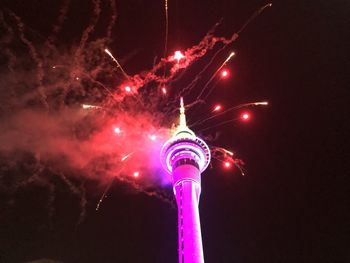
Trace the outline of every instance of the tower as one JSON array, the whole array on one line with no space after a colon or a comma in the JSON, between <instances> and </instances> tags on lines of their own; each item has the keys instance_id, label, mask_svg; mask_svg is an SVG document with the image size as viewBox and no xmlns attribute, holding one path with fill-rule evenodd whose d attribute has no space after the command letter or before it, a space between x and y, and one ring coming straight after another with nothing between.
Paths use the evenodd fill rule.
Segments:
<instances>
[{"instance_id":1,"label":"tower","mask_svg":"<svg viewBox=\"0 0 350 263\"><path fill-rule=\"evenodd\" d=\"M161 161L164 168L172 177L173 188L177 203L178 211L178 237L179 263L204 263L202 240L198 207L201 189L201 173L208 167L210 160L210 150L207 144L201 139L196 136L193 131L188 128L186 122L185 110L183 102L183 98L180 99L180 115L179 124L176 129L172 138L167 141L163 146L161 153Z\"/></svg>"}]
</instances>

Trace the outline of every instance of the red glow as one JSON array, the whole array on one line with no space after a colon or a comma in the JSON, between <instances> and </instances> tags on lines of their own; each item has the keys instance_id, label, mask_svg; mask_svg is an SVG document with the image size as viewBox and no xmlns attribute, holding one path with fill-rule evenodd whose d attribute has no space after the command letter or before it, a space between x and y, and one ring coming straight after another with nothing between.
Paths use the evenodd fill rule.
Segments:
<instances>
[{"instance_id":1,"label":"red glow","mask_svg":"<svg viewBox=\"0 0 350 263\"><path fill-rule=\"evenodd\" d=\"M131 90L130 86L126 86L125 89L126 92L131 92Z\"/></svg>"},{"instance_id":2,"label":"red glow","mask_svg":"<svg viewBox=\"0 0 350 263\"><path fill-rule=\"evenodd\" d=\"M244 121L248 121L251 117L249 113L246 112L241 114L241 119Z\"/></svg>"},{"instance_id":3,"label":"red glow","mask_svg":"<svg viewBox=\"0 0 350 263\"><path fill-rule=\"evenodd\" d=\"M217 112L222 110L222 106L218 104L219 105L215 105L213 111L213 112Z\"/></svg>"},{"instance_id":4,"label":"red glow","mask_svg":"<svg viewBox=\"0 0 350 263\"><path fill-rule=\"evenodd\" d=\"M179 64L179 62L183 57L184 59L184 56L181 51L175 51L173 59L174 58Z\"/></svg>"},{"instance_id":5,"label":"red glow","mask_svg":"<svg viewBox=\"0 0 350 263\"><path fill-rule=\"evenodd\" d=\"M114 127L114 131L116 134L120 134L121 131L120 128L116 127L115 129Z\"/></svg>"},{"instance_id":6,"label":"red glow","mask_svg":"<svg viewBox=\"0 0 350 263\"><path fill-rule=\"evenodd\" d=\"M227 78L229 74L228 70L223 70L221 73L222 78Z\"/></svg>"},{"instance_id":7,"label":"red glow","mask_svg":"<svg viewBox=\"0 0 350 263\"><path fill-rule=\"evenodd\" d=\"M224 166L226 169L230 169L232 167L232 163L228 161L226 161L224 162Z\"/></svg>"},{"instance_id":8,"label":"red glow","mask_svg":"<svg viewBox=\"0 0 350 263\"><path fill-rule=\"evenodd\" d=\"M166 88L163 87L162 90L162 92L165 96L167 92Z\"/></svg>"},{"instance_id":9,"label":"red glow","mask_svg":"<svg viewBox=\"0 0 350 263\"><path fill-rule=\"evenodd\" d=\"M133 175L134 177L138 177L140 175L138 171L134 172Z\"/></svg>"}]
</instances>

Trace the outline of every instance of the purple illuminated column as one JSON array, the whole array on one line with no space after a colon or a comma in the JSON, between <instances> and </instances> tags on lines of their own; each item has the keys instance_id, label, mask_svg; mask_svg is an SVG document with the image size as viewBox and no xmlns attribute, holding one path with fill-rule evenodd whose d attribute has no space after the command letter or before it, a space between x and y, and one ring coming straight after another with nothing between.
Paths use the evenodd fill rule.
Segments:
<instances>
[{"instance_id":1,"label":"purple illuminated column","mask_svg":"<svg viewBox=\"0 0 350 263\"><path fill-rule=\"evenodd\" d=\"M196 177L200 179L200 173L199 169L191 165L184 165L176 168L173 172L173 177L180 177L174 186L174 188L178 209L178 226L179 240L178 244L179 250L179 262L182 263L186 262L193 263L204 263L202 242L200 222L198 206L200 193L200 183L186 178L191 177Z\"/></svg>"},{"instance_id":2,"label":"purple illuminated column","mask_svg":"<svg viewBox=\"0 0 350 263\"><path fill-rule=\"evenodd\" d=\"M209 148L205 142L199 138L195 136L194 132L187 127L183 102L181 98L180 117L180 122L172 138L167 141L164 145L161 152L161 160L164 168L172 177L173 186L178 208L178 235L179 263L204 263L202 240L199 213L198 207L201 188L201 173L208 167L210 160L210 152Z\"/></svg>"}]
</instances>

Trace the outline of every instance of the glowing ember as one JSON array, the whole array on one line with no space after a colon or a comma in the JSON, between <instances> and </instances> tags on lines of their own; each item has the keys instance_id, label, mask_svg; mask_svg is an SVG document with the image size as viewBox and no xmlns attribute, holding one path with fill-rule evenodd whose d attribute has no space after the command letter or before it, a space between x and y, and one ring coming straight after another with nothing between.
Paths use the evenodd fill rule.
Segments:
<instances>
[{"instance_id":1,"label":"glowing ember","mask_svg":"<svg viewBox=\"0 0 350 263\"><path fill-rule=\"evenodd\" d=\"M127 86L123 89L125 89L125 91L129 93L130 91L131 93L131 89L130 86Z\"/></svg>"},{"instance_id":2,"label":"glowing ember","mask_svg":"<svg viewBox=\"0 0 350 263\"><path fill-rule=\"evenodd\" d=\"M220 105L216 105L213 110L213 112L217 112L221 110L222 110L222 106Z\"/></svg>"},{"instance_id":3,"label":"glowing ember","mask_svg":"<svg viewBox=\"0 0 350 263\"><path fill-rule=\"evenodd\" d=\"M224 63L225 65L235 54L235 52L231 52L227 58Z\"/></svg>"},{"instance_id":4,"label":"glowing ember","mask_svg":"<svg viewBox=\"0 0 350 263\"><path fill-rule=\"evenodd\" d=\"M85 109L98 109L102 107L99 106L92 105L86 104L82 104L82 108Z\"/></svg>"},{"instance_id":5,"label":"glowing ember","mask_svg":"<svg viewBox=\"0 0 350 263\"><path fill-rule=\"evenodd\" d=\"M167 92L166 88L163 87L162 90L162 92L165 96Z\"/></svg>"},{"instance_id":6,"label":"glowing ember","mask_svg":"<svg viewBox=\"0 0 350 263\"><path fill-rule=\"evenodd\" d=\"M232 167L232 163L228 161L224 162L224 166L227 170L228 169Z\"/></svg>"},{"instance_id":7,"label":"glowing ember","mask_svg":"<svg viewBox=\"0 0 350 263\"><path fill-rule=\"evenodd\" d=\"M266 101L262 101L264 102L257 102L253 104L255 105L268 105L268 102Z\"/></svg>"},{"instance_id":8,"label":"glowing ember","mask_svg":"<svg viewBox=\"0 0 350 263\"><path fill-rule=\"evenodd\" d=\"M226 78L229 74L230 73L226 70L223 70L221 73L222 78Z\"/></svg>"},{"instance_id":9,"label":"glowing ember","mask_svg":"<svg viewBox=\"0 0 350 263\"><path fill-rule=\"evenodd\" d=\"M122 157L121 160L122 162L126 160L128 158L134 153L132 152Z\"/></svg>"},{"instance_id":10,"label":"glowing ember","mask_svg":"<svg viewBox=\"0 0 350 263\"><path fill-rule=\"evenodd\" d=\"M174 58L179 64L179 62L183 57L184 59L184 56L181 51L175 51L173 59Z\"/></svg>"},{"instance_id":11,"label":"glowing ember","mask_svg":"<svg viewBox=\"0 0 350 263\"><path fill-rule=\"evenodd\" d=\"M82 106L83 109L87 109L92 108L95 106L84 104Z\"/></svg>"},{"instance_id":12,"label":"glowing ember","mask_svg":"<svg viewBox=\"0 0 350 263\"><path fill-rule=\"evenodd\" d=\"M223 149L224 152L232 156L234 155L233 152L229 151L225 149Z\"/></svg>"},{"instance_id":13,"label":"glowing ember","mask_svg":"<svg viewBox=\"0 0 350 263\"><path fill-rule=\"evenodd\" d=\"M241 119L244 121L248 121L250 118L250 114L248 113L244 113L241 115Z\"/></svg>"}]
</instances>

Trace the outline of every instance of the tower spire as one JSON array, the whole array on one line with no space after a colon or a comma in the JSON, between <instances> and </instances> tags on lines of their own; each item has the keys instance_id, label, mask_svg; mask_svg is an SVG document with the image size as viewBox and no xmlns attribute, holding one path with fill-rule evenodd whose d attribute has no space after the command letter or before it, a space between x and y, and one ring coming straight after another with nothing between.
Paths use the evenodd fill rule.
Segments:
<instances>
[{"instance_id":1,"label":"tower spire","mask_svg":"<svg viewBox=\"0 0 350 263\"><path fill-rule=\"evenodd\" d=\"M188 128L187 125L186 120L185 109L183 99L183 97L181 97L180 100L180 112L179 125L179 129L180 127L184 128Z\"/></svg>"},{"instance_id":2,"label":"tower spire","mask_svg":"<svg viewBox=\"0 0 350 263\"><path fill-rule=\"evenodd\" d=\"M195 137L195 135L193 131L188 128L186 121L185 108L184 104L183 97L180 97L180 110L179 123L174 133L174 136L179 137L184 137L182 138L191 137Z\"/></svg>"}]
</instances>

